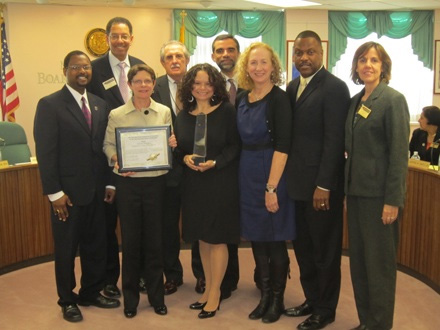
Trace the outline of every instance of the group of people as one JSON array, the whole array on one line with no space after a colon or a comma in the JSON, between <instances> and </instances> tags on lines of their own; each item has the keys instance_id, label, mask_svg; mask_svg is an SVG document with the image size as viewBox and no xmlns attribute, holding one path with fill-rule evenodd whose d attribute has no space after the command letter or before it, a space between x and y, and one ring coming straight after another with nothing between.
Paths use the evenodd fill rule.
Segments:
<instances>
[{"instance_id":1,"label":"group of people","mask_svg":"<svg viewBox=\"0 0 440 330\"><path fill-rule=\"evenodd\" d=\"M303 31L295 38L293 60L300 75L288 84L286 92L279 88L283 83L281 62L273 49L265 43L252 43L241 55L238 41L232 35L221 35L212 42L212 57L220 70L207 63L195 65L188 70L189 54L184 45L176 40L165 43L159 53L166 75L157 78L153 69L140 60L128 55L133 36L131 22L118 16L109 21L106 31L110 52L93 62L81 51L70 52L63 61L67 84L62 90L41 99L37 106L34 133L43 189L52 203L52 225L55 244L55 268L58 296L64 319L73 322L83 320L78 305L118 308L121 294L117 286L119 267L118 247L115 232L117 215L120 219L122 242L122 288L125 317L136 317L141 292L147 292L149 302L158 315L168 314L163 296L175 293L183 282L183 270L179 258L180 243L179 220L181 213L183 240L192 244L192 269L197 280L196 291L202 294L189 308L198 311L201 319L214 317L221 304L238 287L238 248L240 237L251 242L255 265L254 279L262 297L247 317L267 323L276 322L283 314L293 317L311 315L296 327L301 330L321 329L335 320L341 281L342 222L344 203L347 209L350 245L350 267L360 325L354 329L392 329L396 276L396 256L399 210L403 207L408 154L409 114L404 96L388 86L391 75L391 59L380 44L368 42L359 47L353 59L352 80L366 87L351 99L346 84L324 69L321 39L314 31ZM115 137L117 127L150 127L170 124L173 133L167 141L174 154L173 169L120 173ZM300 272L299 277L306 300L299 306L285 309L284 293L290 267L286 241L292 241ZM81 289L75 294L74 260L78 246L82 268ZM195 133L202 124L205 154L195 152ZM426 113L427 127L434 121Z\"/></svg>"}]
</instances>

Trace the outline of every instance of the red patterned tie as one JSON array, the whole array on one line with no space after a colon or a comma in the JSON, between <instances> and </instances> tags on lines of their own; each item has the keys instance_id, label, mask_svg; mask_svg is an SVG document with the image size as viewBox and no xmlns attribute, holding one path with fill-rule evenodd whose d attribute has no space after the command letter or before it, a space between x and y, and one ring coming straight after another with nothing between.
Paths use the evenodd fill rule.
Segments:
<instances>
[{"instance_id":1,"label":"red patterned tie","mask_svg":"<svg viewBox=\"0 0 440 330\"><path fill-rule=\"evenodd\" d=\"M90 110L88 109L85 98L83 97L81 98L82 104L82 111L84 115L89 128L90 129L91 129L92 123Z\"/></svg>"}]
</instances>

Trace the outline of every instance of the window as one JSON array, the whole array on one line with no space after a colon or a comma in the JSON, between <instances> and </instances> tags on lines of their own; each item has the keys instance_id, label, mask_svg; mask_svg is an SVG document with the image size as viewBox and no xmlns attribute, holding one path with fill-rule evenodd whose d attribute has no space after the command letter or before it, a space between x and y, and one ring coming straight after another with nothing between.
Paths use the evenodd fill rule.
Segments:
<instances>
[{"instance_id":1,"label":"window","mask_svg":"<svg viewBox=\"0 0 440 330\"><path fill-rule=\"evenodd\" d=\"M347 49L335 66L331 72L346 82L349 88L352 97L363 88L363 85L355 85L352 81L350 76L353 56L357 48L362 44L368 41L374 41L380 43L385 49L389 55L392 61L391 80L389 86L397 90L405 96L409 107L411 122L416 122L423 107L428 105L432 105L433 85L433 71L423 66L423 64L413 52L411 45L411 35L401 39L394 39L384 36L378 39L375 32L363 39L355 39L347 38Z\"/></svg>"},{"instance_id":2,"label":"window","mask_svg":"<svg viewBox=\"0 0 440 330\"><path fill-rule=\"evenodd\" d=\"M225 31L223 31L210 38L197 37L197 46L194 53L191 57L189 62L188 69L196 64L203 63L208 63L216 67L217 67L216 63L211 59L212 49L212 43L215 38L219 35L228 33ZM234 36L238 41L240 45L240 51L243 52L243 50L247 48L250 44L254 42L261 41L261 36L254 38L246 38L238 36Z\"/></svg>"}]
</instances>

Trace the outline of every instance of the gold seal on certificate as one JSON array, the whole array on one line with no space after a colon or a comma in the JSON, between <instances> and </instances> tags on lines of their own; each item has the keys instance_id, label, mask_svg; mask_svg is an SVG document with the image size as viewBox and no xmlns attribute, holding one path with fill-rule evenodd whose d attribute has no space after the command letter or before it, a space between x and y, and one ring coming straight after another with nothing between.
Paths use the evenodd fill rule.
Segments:
<instances>
[{"instance_id":1,"label":"gold seal on certificate","mask_svg":"<svg viewBox=\"0 0 440 330\"><path fill-rule=\"evenodd\" d=\"M86 49L91 55L99 57L106 53L108 51L109 47L106 40L106 34L104 29L100 28L95 28L88 32L85 39L85 45Z\"/></svg>"},{"instance_id":2,"label":"gold seal on certificate","mask_svg":"<svg viewBox=\"0 0 440 330\"><path fill-rule=\"evenodd\" d=\"M171 130L170 125L163 126L141 127L122 127L116 128L116 141L117 155L120 173L129 172L149 171L158 170L168 170L172 168L172 155L171 148L168 144Z\"/></svg>"}]
</instances>

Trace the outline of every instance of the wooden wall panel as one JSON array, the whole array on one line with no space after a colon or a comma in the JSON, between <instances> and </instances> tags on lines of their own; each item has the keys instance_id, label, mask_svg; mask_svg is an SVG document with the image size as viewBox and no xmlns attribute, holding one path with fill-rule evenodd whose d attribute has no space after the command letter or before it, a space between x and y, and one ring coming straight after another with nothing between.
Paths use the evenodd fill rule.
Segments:
<instances>
[{"instance_id":1,"label":"wooden wall panel","mask_svg":"<svg viewBox=\"0 0 440 330\"><path fill-rule=\"evenodd\" d=\"M404 209L400 218L399 228L400 232L398 255L398 264L408 268L416 272L422 278L434 286L438 292L440 289L440 173L430 170L426 170L410 166L407 177L407 191ZM344 213L344 223L343 248L347 250L349 246L348 241L346 216Z\"/></svg>"},{"instance_id":2,"label":"wooden wall panel","mask_svg":"<svg viewBox=\"0 0 440 330\"><path fill-rule=\"evenodd\" d=\"M53 254L53 242L50 221L50 204L46 196L43 196L37 165L23 165L0 170L0 271L5 267L35 258ZM429 281L440 288L440 186L440 175L436 172L410 167L408 173L406 202L400 222L400 238L398 256L398 263L416 272L420 277ZM347 223L344 216L343 248L348 249ZM120 239L119 228L118 224L118 238Z\"/></svg>"}]
</instances>

